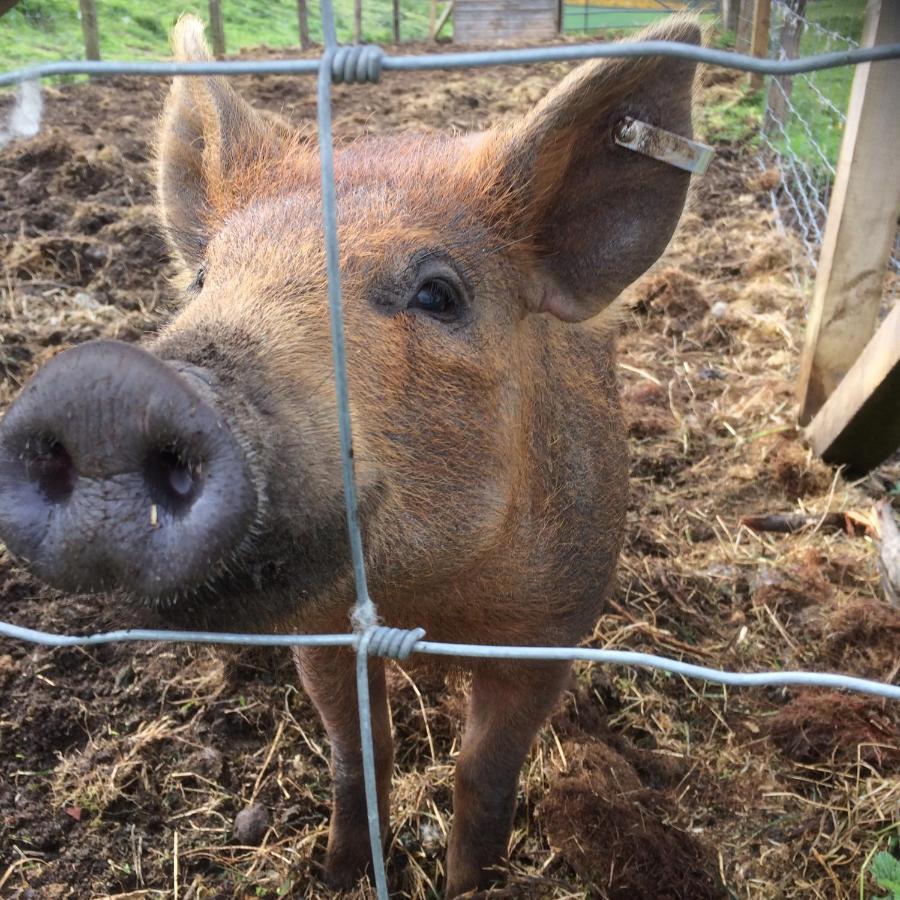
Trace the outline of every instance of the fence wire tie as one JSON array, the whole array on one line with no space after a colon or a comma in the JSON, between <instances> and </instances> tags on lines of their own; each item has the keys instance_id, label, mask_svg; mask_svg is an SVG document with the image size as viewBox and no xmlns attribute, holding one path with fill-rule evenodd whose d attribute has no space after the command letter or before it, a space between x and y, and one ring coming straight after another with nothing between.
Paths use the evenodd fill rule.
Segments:
<instances>
[{"instance_id":1,"label":"fence wire tie","mask_svg":"<svg viewBox=\"0 0 900 900\"><path fill-rule=\"evenodd\" d=\"M332 51L331 60L332 81L336 84L369 83L377 83L380 78L385 52L379 45L343 45Z\"/></svg>"},{"instance_id":2,"label":"fence wire tie","mask_svg":"<svg viewBox=\"0 0 900 900\"><path fill-rule=\"evenodd\" d=\"M415 649L417 644L424 638L426 632L424 628L405 629L376 625L367 629L358 639L357 648L361 646L364 639L366 639L365 649L369 654L400 661L406 660Z\"/></svg>"}]
</instances>

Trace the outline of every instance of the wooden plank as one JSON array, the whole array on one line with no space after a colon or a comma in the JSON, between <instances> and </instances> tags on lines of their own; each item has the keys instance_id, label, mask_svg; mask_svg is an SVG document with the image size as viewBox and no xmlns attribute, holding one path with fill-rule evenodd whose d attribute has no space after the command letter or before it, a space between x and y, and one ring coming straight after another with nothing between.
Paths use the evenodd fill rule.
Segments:
<instances>
[{"instance_id":1,"label":"wooden plank","mask_svg":"<svg viewBox=\"0 0 900 900\"><path fill-rule=\"evenodd\" d=\"M212 44L213 53L216 58L220 59L224 57L226 52L225 34L221 6L221 0L208 0L208 10L210 26L210 33Z\"/></svg>"},{"instance_id":2,"label":"wooden plank","mask_svg":"<svg viewBox=\"0 0 900 900\"><path fill-rule=\"evenodd\" d=\"M900 302L898 302L836 389L806 429L806 435L815 452L829 463L846 465L853 476L863 474L889 457L900 445Z\"/></svg>"},{"instance_id":3,"label":"wooden plank","mask_svg":"<svg viewBox=\"0 0 900 900\"><path fill-rule=\"evenodd\" d=\"M353 42L359 45L362 41L362 0L354 0L354 15Z\"/></svg>"},{"instance_id":4,"label":"wooden plank","mask_svg":"<svg viewBox=\"0 0 900 900\"><path fill-rule=\"evenodd\" d=\"M757 58L764 58L768 57L771 11L771 0L755 0L750 53ZM758 73L752 73L750 79L750 86L752 90L758 90L762 88L764 81L764 76Z\"/></svg>"},{"instance_id":5,"label":"wooden plank","mask_svg":"<svg viewBox=\"0 0 900 900\"><path fill-rule=\"evenodd\" d=\"M900 59L856 67L845 128L809 315L799 377L800 422L805 425L816 414L858 357L875 330L883 289L883 280L900 213L900 167L897 156L900 139ZM869 0L862 45L887 44L900 40L900 3L895 0Z\"/></svg>"},{"instance_id":6,"label":"wooden plank","mask_svg":"<svg viewBox=\"0 0 900 900\"><path fill-rule=\"evenodd\" d=\"M537 40L554 37L557 32L557 0L455 0L453 15L454 19L454 40L461 43L490 40L519 39Z\"/></svg>"},{"instance_id":7,"label":"wooden plank","mask_svg":"<svg viewBox=\"0 0 900 900\"><path fill-rule=\"evenodd\" d=\"M87 60L100 60L100 45L98 21L96 8L94 0L79 0L79 5L83 35L85 46L85 56Z\"/></svg>"},{"instance_id":8,"label":"wooden plank","mask_svg":"<svg viewBox=\"0 0 900 900\"><path fill-rule=\"evenodd\" d=\"M443 11L442 12L436 23L434 33L434 38L437 39L448 20L454 8L454 0L448 0Z\"/></svg>"}]
</instances>

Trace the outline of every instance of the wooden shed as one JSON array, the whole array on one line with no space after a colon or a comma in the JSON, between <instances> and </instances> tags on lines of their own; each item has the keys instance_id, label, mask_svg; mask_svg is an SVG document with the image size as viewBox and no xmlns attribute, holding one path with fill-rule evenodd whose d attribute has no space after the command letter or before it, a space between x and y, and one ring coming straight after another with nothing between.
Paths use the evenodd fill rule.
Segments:
<instances>
[{"instance_id":1,"label":"wooden shed","mask_svg":"<svg viewBox=\"0 0 900 900\"><path fill-rule=\"evenodd\" d=\"M554 37L558 31L559 0L455 0L453 12L454 41L462 43L521 39L526 40L541 40Z\"/></svg>"}]
</instances>

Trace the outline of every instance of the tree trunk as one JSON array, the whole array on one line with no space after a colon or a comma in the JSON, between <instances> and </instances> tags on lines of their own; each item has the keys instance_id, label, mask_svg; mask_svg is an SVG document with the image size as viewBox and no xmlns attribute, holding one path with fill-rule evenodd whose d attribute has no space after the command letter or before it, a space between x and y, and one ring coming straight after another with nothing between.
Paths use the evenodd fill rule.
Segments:
<instances>
[{"instance_id":1,"label":"tree trunk","mask_svg":"<svg viewBox=\"0 0 900 900\"><path fill-rule=\"evenodd\" d=\"M85 47L85 55L87 60L100 60L100 46L98 22L96 7L94 0L79 0L80 14Z\"/></svg>"},{"instance_id":2,"label":"tree trunk","mask_svg":"<svg viewBox=\"0 0 900 900\"><path fill-rule=\"evenodd\" d=\"M301 50L309 49L311 44L309 34L307 3L306 0L297 0L297 9Z\"/></svg>"}]
</instances>

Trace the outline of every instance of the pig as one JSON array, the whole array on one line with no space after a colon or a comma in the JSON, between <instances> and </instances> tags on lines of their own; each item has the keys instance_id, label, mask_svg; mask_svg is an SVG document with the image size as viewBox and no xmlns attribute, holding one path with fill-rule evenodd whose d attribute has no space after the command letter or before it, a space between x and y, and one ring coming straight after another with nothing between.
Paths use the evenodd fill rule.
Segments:
<instances>
[{"instance_id":1,"label":"pig","mask_svg":"<svg viewBox=\"0 0 900 900\"><path fill-rule=\"evenodd\" d=\"M625 523L627 454L614 370L615 299L663 253L681 216L691 180L688 172L616 144L617 129L627 115L690 138L695 63L659 56L587 62L574 70L520 121L471 136L407 135L361 139L336 148L335 165L352 432L369 587L385 625L424 629L431 640L511 645L576 645L592 633L612 584ZM55 355L22 390L0 424L0 538L37 577L68 592L101 592L123 610L149 609L177 627L346 633L355 596L344 511L329 330L318 151L314 141L244 102L223 77L175 78L162 115L158 143L158 199L161 222L182 275L183 304L157 333L140 344L93 341ZM445 890L449 897L488 885L506 858L519 773L534 738L567 684L568 662L458 661L471 676L469 708L456 768ZM298 674L325 727L332 753L333 805L324 875L335 888L349 888L370 866L352 650L316 647L295 652ZM383 659L369 663L379 810L386 835L393 748ZM209 60L201 22L186 16L172 36L179 60ZM673 17L642 37L699 44L702 30L691 17Z\"/></svg>"}]
</instances>

